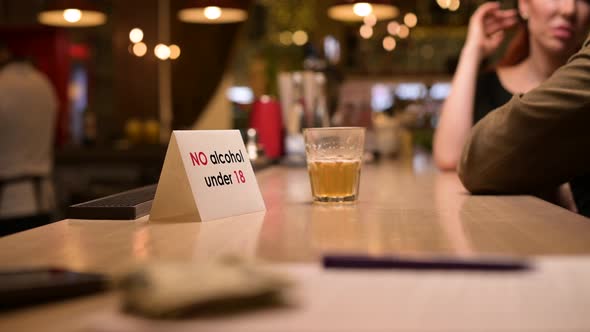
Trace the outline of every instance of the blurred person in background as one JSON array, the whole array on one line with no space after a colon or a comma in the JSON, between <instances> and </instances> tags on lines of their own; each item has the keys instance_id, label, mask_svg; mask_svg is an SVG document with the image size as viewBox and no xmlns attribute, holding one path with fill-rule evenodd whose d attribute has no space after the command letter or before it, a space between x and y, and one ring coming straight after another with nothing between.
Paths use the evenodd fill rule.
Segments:
<instances>
[{"instance_id":1,"label":"blurred person in background","mask_svg":"<svg viewBox=\"0 0 590 332\"><path fill-rule=\"evenodd\" d=\"M54 130L58 101L53 88L47 77L36 69L26 58L15 57L5 45L0 44L0 236L6 235L50 223L55 204L52 182L50 178L52 174Z\"/></svg>"},{"instance_id":2,"label":"blurred person in background","mask_svg":"<svg viewBox=\"0 0 590 332\"><path fill-rule=\"evenodd\" d=\"M588 127L590 123L590 34L582 49L564 66L560 68L546 81L538 87L523 95L516 95L506 104L491 113L476 124L466 142L458 169L458 173L465 187L471 192L477 194L536 194L565 182L570 183L580 213L590 218L590 131Z\"/></svg>"},{"instance_id":3,"label":"blurred person in background","mask_svg":"<svg viewBox=\"0 0 590 332\"><path fill-rule=\"evenodd\" d=\"M501 10L499 2L489 2L482 5L477 9L470 20L467 37L452 84L452 91L442 107L439 123L435 134L433 150L436 165L442 170L455 170L459 161L461 152L472 126L493 110L507 103L513 95L525 93L539 85L548 78L580 48L590 26L590 0L518 0L518 9ZM479 73L480 64L498 49L505 37L505 30L517 26L518 29L505 54L495 69ZM559 192L552 190L538 195L575 211L570 189L565 184Z\"/></svg>"},{"instance_id":4,"label":"blurred person in background","mask_svg":"<svg viewBox=\"0 0 590 332\"><path fill-rule=\"evenodd\" d=\"M441 114L434 142L434 156L437 166L443 170L455 170L464 144L472 126L491 111L508 102L513 95L524 93L536 87L550 76L556 69L565 64L569 57L578 51L587 34L590 23L590 0L519 0L519 9L501 10L499 2L489 2L482 5L477 9L470 20L467 37L452 84L452 91L442 107ZM495 69L479 74L480 63L494 53L502 43L506 30L518 25L518 30L506 53Z\"/></svg>"}]
</instances>

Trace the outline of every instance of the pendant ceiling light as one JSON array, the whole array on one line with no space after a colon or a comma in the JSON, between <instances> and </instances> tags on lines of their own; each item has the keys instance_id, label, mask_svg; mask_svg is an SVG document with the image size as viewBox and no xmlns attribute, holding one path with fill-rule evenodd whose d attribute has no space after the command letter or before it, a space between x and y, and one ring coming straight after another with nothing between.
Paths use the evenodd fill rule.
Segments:
<instances>
[{"instance_id":1,"label":"pendant ceiling light","mask_svg":"<svg viewBox=\"0 0 590 332\"><path fill-rule=\"evenodd\" d=\"M94 1L84 0L49 0L43 11L38 14L38 21L43 24L52 26L67 27L88 27L101 25L106 22L106 15L102 12L94 5Z\"/></svg>"},{"instance_id":2,"label":"pendant ceiling light","mask_svg":"<svg viewBox=\"0 0 590 332\"><path fill-rule=\"evenodd\" d=\"M395 18L399 13L399 9L393 5L391 1L383 0L372 0L368 1L356 0L341 0L335 2L328 10L328 16L334 20L350 22L354 22L363 21L364 17L372 15L378 20L385 20Z\"/></svg>"},{"instance_id":3,"label":"pendant ceiling light","mask_svg":"<svg viewBox=\"0 0 590 332\"><path fill-rule=\"evenodd\" d=\"M182 9L178 13L179 20L189 23L220 24L223 23L234 23L243 21L247 19L248 15L244 1L233 0L191 0L186 2Z\"/></svg>"}]
</instances>

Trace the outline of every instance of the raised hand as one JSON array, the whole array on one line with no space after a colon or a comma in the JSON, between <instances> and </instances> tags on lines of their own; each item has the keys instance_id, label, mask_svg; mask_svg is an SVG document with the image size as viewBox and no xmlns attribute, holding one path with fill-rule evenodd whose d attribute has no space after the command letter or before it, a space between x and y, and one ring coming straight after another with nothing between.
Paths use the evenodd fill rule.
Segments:
<instances>
[{"instance_id":1,"label":"raised hand","mask_svg":"<svg viewBox=\"0 0 590 332\"><path fill-rule=\"evenodd\" d=\"M470 20L468 31L467 40L464 47L474 48L480 60L484 59L492 54L496 51L504 39L505 34L505 30L515 26L518 22L518 14L516 9L505 10L501 10L499 2L489 2L482 5L475 11Z\"/></svg>"}]
</instances>

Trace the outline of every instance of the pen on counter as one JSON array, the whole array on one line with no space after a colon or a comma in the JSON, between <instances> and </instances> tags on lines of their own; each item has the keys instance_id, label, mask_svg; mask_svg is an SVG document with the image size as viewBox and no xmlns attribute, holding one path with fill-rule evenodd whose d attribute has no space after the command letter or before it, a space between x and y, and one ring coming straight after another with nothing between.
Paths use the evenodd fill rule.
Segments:
<instances>
[{"instance_id":1,"label":"pen on counter","mask_svg":"<svg viewBox=\"0 0 590 332\"><path fill-rule=\"evenodd\" d=\"M491 271L514 271L527 270L531 268L530 264L526 260L510 259L471 258L434 257L432 258L414 258L395 256L379 256L381 257L358 255L330 255L323 256L323 264L324 268L346 269L402 269L425 270L468 270Z\"/></svg>"}]
</instances>

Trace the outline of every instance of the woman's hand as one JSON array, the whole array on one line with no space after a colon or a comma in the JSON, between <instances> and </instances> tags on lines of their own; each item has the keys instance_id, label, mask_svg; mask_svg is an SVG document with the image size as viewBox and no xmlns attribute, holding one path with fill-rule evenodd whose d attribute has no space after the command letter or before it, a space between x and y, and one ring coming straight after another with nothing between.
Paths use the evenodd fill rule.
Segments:
<instances>
[{"instance_id":1,"label":"woman's hand","mask_svg":"<svg viewBox=\"0 0 590 332\"><path fill-rule=\"evenodd\" d=\"M505 10L501 10L499 2L489 2L482 5L475 11L470 20L465 48L473 51L480 61L489 56L498 49L504 38L504 30L514 27L518 22L518 14L516 9Z\"/></svg>"}]
</instances>

